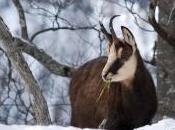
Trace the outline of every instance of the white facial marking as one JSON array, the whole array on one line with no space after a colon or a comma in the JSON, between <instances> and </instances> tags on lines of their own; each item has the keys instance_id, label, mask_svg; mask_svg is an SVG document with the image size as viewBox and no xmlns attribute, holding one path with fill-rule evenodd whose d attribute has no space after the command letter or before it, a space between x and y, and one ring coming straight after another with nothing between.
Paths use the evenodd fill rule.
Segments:
<instances>
[{"instance_id":1,"label":"white facial marking","mask_svg":"<svg viewBox=\"0 0 175 130\"><path fill-rule=\"evenodd\" d=\"M121 27L124 39L124 44L130 44L128 45L132 46L132 54L127 61L125 61L123 65L119 68L117 72L114 75L114 72L109 72L109 70L112 66L113 64L117 59L121 57L122 51L124 49L120 48L116 50L115 45L113 42L110 48L108 48L108 59L106 64L102 72L102 77L104 81L111 80L112 82L116 82L123 81L121 82L127 85L127 84L129 85L132 81L134 77L136 70L137 66L136 45L135 39L133 35L129 29L123 26Z\"/></svg>"},{"instance_id":2,"label":"white facial marking","mask_svg":"<svg viewBox=\"0 0 175 130\"><path fill-rule=\"evenodd\" d=\"M134 52L132 55L128 60L128 61L125 62L123 66L119 69L117 74L116 74L111 77L112 81L113 82L115 82L122 81L134 78L134 75L136 70L137 64L137 60L136 55Z\"/></svg>"}]
</instances>

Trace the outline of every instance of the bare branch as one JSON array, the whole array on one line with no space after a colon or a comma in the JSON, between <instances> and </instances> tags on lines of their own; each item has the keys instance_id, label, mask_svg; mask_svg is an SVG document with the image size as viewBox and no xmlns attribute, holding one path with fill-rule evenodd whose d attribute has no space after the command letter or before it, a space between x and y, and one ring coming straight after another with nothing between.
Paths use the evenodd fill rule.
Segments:
<instances>
[{"instance_id":1,"label":"bare branch","mask_svg":"<svg viewBox=\"0 0 175 130\"><path fill-rule=\"evenodd\" d=\"M14 41L15 39L17 49L19 49L35 58L37 60L43 65L52 73L57 75L66 77L70 77L72 72L74 69L65 65L63 65L54 60L52 57L47 54L42 50L37 48L37 47L25 40L21 40L20 38L14 38Z\"/></svg>"},{"instance_id":2,"label":"bare branch","mask_svg":"<svg viewBox=\"0 0 175 130\"><path fill-rule=\"evenodd\" d=\"M32 105L34 112L37 124L43 125L47 125L51 124L51 121L48 109L47 103L44 97L38 84L28 66L21 52L15 48L14 43L15 45L15 42L8 28L1 17L0 18L0 39L2 40L2 44L3 48L6 52L12 63L12 64L16 69L25 82L27 89L29 90L33 97L33 105Z\"/></svg>"},{"instance_id":3,"label":"bare branch","mask_svg":"<svg viewBox=\"0 0 175 130\"><path fill-rule=\"evenodd\" d=\"M175 37L174 37L169 33L158 23L157 22L155 18L155 9L158 4L158 0L151 0L151 1L149 9L149 14L148 18L150 23L154 29L160 36L161 37L166 41L174 48L175 48Z\"/></svg>"},{"instance_id":4,"label":"bare branch","mask_svg":"<svg viewBox=\"0 0 175 130\"><path fill-rule=\"evenodd\" d=\"M85 30L92 29L98 31L100 31L94 27L97 25L93 25L95 26L91 26L77 27L73 26L69 27L68 26L58 27L52 27L44 29L41 30L32 35L31 39L29 40L32 41L35 39L33 38L37 38L35 37L42 33L50 31L66 30Z\"/></svg>"},{"instance_id":5,"label":"bare branch","mask_svg":"<svg viewBox=\"0 0 175 130\"><path fill-rule=\"evenodd\" d=\"M149 24L148 20L143 18L144 17L141 17L138 13L133 11L134 6L135 2L132 2L131 6L129 7L128 8L127 0L125 0L125 7L128 11L130 14L131 12L131 14L134 18L135 19L135 23L138 27L144 31L151 32L153 32L153 30L147 29L141 26L138 21L138 18L147 24Z\"/></svg>"},{"instance_id":6,"label":"bare branch","mask_svg":"<svg viewBox=\"0 0 175 130\"><path fill-rule=\"evenodd\" d=\"M63 76L70 77L70 72L71 68L67 66L64 65L64 66L55 61L52 57L48 55L42 50L41 50L34 46L28 44L30 44L30 43L26 41L22 40L18 38L14 38L15 42L17 43L17 47L21 49L23 51L32 56L45 66L50 72L55 74ZM26 21L24 13L24 11L20 2L18 1L20 0L13 0L14 3L18 11L20 21L22 37L23 39L28 40L28 36L27 29ZM54 31L60 29L71 29L69 30L81 29L81 28L71 27L72 28L66 27L61 27L59 28L50 28L42 30L34 34L31 39L32 40L38 35L41 33L46 32L52 30ZM91 27L81 27L83 28L82 29L87 29ZM63 19L63 18L61 19L67 22L69 22L65 20L67 19Z\"/></svg>"},{"instance_id":7,"label":"bare branch","mask_svg":"<svg viewBox=\"0 0 175 130\"><path fill-rule=\"evenodd\" d=\"M24 12L23 8L19 0L13 0L13 2L18 12L19 16L19 21L21 30L21 34L22 38L28 40L29 39L28 36L27 26Z\"/></svg>"}]
</instances>

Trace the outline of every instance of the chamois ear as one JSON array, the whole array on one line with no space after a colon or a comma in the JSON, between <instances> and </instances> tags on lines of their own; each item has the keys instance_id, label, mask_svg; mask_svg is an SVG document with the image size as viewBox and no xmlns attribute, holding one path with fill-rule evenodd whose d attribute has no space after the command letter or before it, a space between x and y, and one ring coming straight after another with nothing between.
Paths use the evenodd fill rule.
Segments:
<instances>
[{"instance_id":1,"label":"chamois ear","mask_svg":"<svg viewBox=\"0 0 175 130\"><path fill-rule=\"evenodd\" d=\"M133 47L137 45L136 44L134 36L129 29L123 26L121 26L122 34L123 32L124 41Z\"/></svg>"}]
</instances>

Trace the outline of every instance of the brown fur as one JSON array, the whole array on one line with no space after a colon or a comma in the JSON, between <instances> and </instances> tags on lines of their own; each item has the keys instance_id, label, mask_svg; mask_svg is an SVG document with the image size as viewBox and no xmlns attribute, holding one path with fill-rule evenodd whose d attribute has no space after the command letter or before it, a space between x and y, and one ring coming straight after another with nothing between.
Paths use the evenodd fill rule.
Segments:
<instances>
[{"instance_id":1,"label":"brown fur","mask_svg":"<svg viewBox=\"0 0 175 130\"><path fill-rule=\"evenodd\" d=\"M106 57L100 57L96 59L90 61L85 64L76 70L73 74L72 79L70 85L70 97L72 108L72 114L71 125L84 128L86 127L91 128L97 128L103 119L107 119L105 126L106 129L119 130L131 130L134 128L142 126L150 123L156 111L157 107L157 102L155 89L154 84L151 77L149 73L144 66L140 55L138 55L138 63L136 72L135 77L130 86L126 86L123 82L115 82L111 84L110 90L105 92L100 99L98 103L96 101L103 87L107 84L102 80L101 75L102 70L106 63L107 59Z\"/></svg>"},{"instance_id":2,"label":"brown fur","mask_svg":"<svg viewBox=\"0 0 175 130\"><path fill-rule=\"evenodd\" d=\"M108 59L105 57L100 57L96 59L90 61L85 64L76 70L73 74L72 79L70 85L70 97L72 108L72 114L71 125L84 128L86 127L93 128L97 128L104 119L108 120L104 123L104 128L112 130L132 130L138 127L149 124L155 113L157 108L157 103L156 92L154 84L151 76L148 71L145 67L139 52L137 48L134 36L128 28L122 26L121 29L125 40L118 39L112 26L112 22L114 18L119 16L116 15L111 18L109 25L111 34L107 32L102 23L100 23L102 32L107 36L109 42L108 47ZM112 82L110 87L102 96L99 102L96 102L99 96L102 89L108 85L103 81L109 81L110 79Z\"/></svg>"}]
</instances>

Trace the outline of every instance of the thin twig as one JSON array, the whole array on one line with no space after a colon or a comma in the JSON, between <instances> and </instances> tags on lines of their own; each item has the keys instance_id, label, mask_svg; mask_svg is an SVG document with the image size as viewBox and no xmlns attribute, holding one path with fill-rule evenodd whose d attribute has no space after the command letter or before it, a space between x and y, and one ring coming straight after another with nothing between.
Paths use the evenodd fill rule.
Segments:
<instances>
[{"instance_id":1,"label":"thin twig","mask_svg":"<svg viewBox=\"0 0 175 130\"><path fill-rule=\"evenodd\" d=\"M62 27L52 27L44 29L41 30L32 35L30 40L31 42L35 39L33 38L37 38L35 37L42 33L50 31L66 30L87 30L92 29L98 31L100 31L94 27L96 26L90 26L78 27L70 26L72 27L64 26Z\"/></svg>"}]
</instances>

